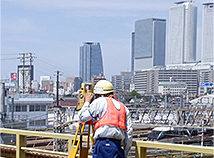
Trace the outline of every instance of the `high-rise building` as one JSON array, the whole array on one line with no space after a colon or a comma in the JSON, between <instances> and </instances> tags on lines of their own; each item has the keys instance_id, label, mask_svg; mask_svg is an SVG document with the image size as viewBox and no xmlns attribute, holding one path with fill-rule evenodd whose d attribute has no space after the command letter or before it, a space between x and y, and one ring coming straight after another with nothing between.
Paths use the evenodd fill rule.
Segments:
<instances>
[{"instance_id":1,"label":"high-rise building","mask_svg":"<svg viewBox=\"0 0 214 158\"><path fill-rule=\"evenodd\" d=\"M95 76L91 78L91 82L93 86L94 87L98 81L102 80L106 80L105 76L101 75L99 76Z\"/></svg>"},{"instance_id":2,"label":"high-rise building","mask_svg":"<svg viewBox=\"0 0 214 158\"><path fill-rule=\"evenodd\" d=\"M134 72L134 58L135 58L134 54L134 50L135 46L134 48L135 42L135 32L132 32L131 39L132 37L131 48L131 72Z\"/></svg>"},{"instance_id":3,"label":"high-rise building","mask_svg":"<svg viewBox=\"0 0 214 158\"><path fill-rule=\"evenodd\" d=\"M101 50L100 43L90 42L86 42L81 46L80 47L79 66L79 76L82 77L84 83L91 80L91 77L96 76L103 75L103 64Z\"/></svg>"},{"instance_id":4,"label":"high-rise building","mask_svg":"<svg viewBox=\"0 0 214 158\"><path fill-rule=\"evenodd\" d=\"M139 20L135 22L135 28L134 39L131 40L134 42L134 52L131 53L134 54L134 71L151 68L151 67L156 66L164 66L165 64L165 47L166 27L166 20L164 19L148 18L150 19Z\"/></svg>"},{"instance_id":5,"label":"high-rise building","mask_svg":"<svg viewBox=\"0 0 214 158\"><path fill-rule=\"evenodd\" d=\"M196 42L197 22L197 9L196 5L192 2L189 2L184 1L180 2L175 2L176 5L170 8L169 27L169 40L168 44L169 48L168 49L168 63L169 65L176 64L181 64L195 62L196 60Z\"/></svg>"},{"instance_id":6,"label":"high-rise building","mask_svg":"<svg viewBox=\"0 0 214 158\"><path fill-rule=\"evenodd\" d=\"M202 51L202 63L206 63L208 62L214 64L214 31L214 10L213 5L214 3L204 3L203 18L203 28Z\"/></svg>"},{"instance_id":7,"label":"high-rise building","mask_svg":"<svg viewBox=\"0 0 214 158\"><path fill-rule=\"evenodd\" d=\"M19 92L26 93L28 93L31 87L31 82L34 78L34 66L32 65L18 65L18 82Z\"/></svg>"},{"instance_id":8,"label":"high-rise building","mask_svg":"<svg viewBox=\"0 0 214 158\"><path fill-rule=\"evenodd\" d=\"M74 92L78 91L81 87L81 85L83 81L81 77L75 77L74 82Z\"/></svg>"}]
</instances>

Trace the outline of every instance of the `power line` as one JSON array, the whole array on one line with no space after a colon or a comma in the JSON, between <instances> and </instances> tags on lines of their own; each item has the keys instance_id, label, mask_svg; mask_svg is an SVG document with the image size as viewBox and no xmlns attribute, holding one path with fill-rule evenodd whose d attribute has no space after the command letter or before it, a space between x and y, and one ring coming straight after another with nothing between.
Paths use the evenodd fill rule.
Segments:
<instances>
[{"instance_id":1,"label":"power line","mask_svg":"<svg viewBox=\"0 0 214 158\"><path fill-rule=\"evenodd\" d=\"M6 58L4 59L0 59L3 60L14 60L18 58Z\"/></svg>"},{"instance_id":2,"label":"power line","mask_svg":"<svg viewBox=\"0 0 214 158\"><path fill-rule=\"evenodd\" d=\"M37 57L38 60L54 68L57 68L58 70L59 67L49 63L50 62L47 62ZM70 73L65 72L67 73L63 73L64 76L69 77L72 75L67 75ZM60 67L63 69L67 69L65 70L69 69L63 66L64 65L60 65L62 66L64 67ZM55 65L59 65L58 63Z\"/></svg>"},{"instance_id":3,"label":"power line","mask_svg":"<svg viewBox=\"0 0 214 158\"><path fill-rule=\"evenodd\" d=\"M36 58L46 64L55 68L58 68L56 66L49 63L45 61L38 58Z\"/></svg>"},{"instance_id":4,"label":"power line","mask_svg":"<svg viewBox=\"0 0 214 158\"><path fill-rule=\"evenodd\" d=\"M44 56L43 58L42 56L44 63L45 62L47 62L48 63L48 64L53 63L53 64L54 65L50 64L56 68L60 68L58 67L62 68L63 68L70 69L64 65L62 65L62 62L56 62L56 60L52 61L50 59L49 62L46 61L49 61L47 60L49 59L45 59L45 61L44 60ZM42 60L41 57L40 60ZM57 66L57 67L55 66L56 64ZM58 59L57 61L59 61Z\"/></svg>"},{"instance_id":5,"label":"power line","mask_svg":"<svg viewBox=\"0 0 214 158\"><path fill-rule=\"evenodd\" d=\"M10 53L8 54L0 54L3 55L17 55L17 53Z\"/></svg>"}]
</instances>

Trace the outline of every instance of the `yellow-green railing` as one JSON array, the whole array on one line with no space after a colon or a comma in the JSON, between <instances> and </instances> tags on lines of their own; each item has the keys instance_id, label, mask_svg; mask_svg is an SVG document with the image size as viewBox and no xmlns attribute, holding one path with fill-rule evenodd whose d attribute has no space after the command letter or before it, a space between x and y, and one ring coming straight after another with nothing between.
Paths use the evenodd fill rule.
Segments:
<instances>
[{"instance_id":1,"label":"yellow-green railing","mask_svg":"<svg viewBox=\"0 0 214 158\"><path fill-rule=\"evenodd\" d=\"M16 135L16 146L10 145L0 144L1 147L16 149L16 158L25 158L25 151L32 151L42 153L52 154L59 155L68 156L71 149L73 138L74 140L74 135L67 134L51 133L45 132L41 132L22 130L0 128L1 133L12 134ZM135 146L135 157L138 158L146 158L146 151L148 148L159 149L164 149L168 150L181 151L195 153L199 153L210 154L214 155L214 148L212 147L205 147L188 145L174 144L145 141L133 141L133 146ZM25 142L25 137L28 136L44 137L51 138L68 140L68 151L67 153L63 152L57 152L32 148L26 147Z\"/></svg>"},{"instance_id":2,"label":"yellow-green railing","mask_svg":"<svg viewBox=\"0 0 214 158\"><path fill-rule=\"evenodd\" d=\"M135 146L135 157L138 158L146 158L146 151L148 148L159 149L163 149L177 151L189 152L194 153L198 153L209 154L214 155L214 148L212 147L205 147L199 146L187 145L179 144L163 143L147 141L135 141L134 143L133 141L133 146Z\"/></svg>"},{"instance_id":3,"label":"yellow-green railing","mask_svg":"<svg viewBox=\"0 0 214 158\"><path fill-rule=\"evenodd\" d=\"M0 144L1 147L11 148L16 149L16 158L25 158L25 151L33 151L43 153L51 154L68 156L69 153L61 152L57 152L45 150L43 150L32 148L26 147L25 142L25 137L28 136L44 137L49 138L61 139L68 140L68 151L72 150L71 149L72 143L73 138L74 140L74 135L66 134L53 133L45 132L30 131L24 130L10 129L4 128L0 128L1 133L12 134L16 135L16 146L10 145Z\"/></svg>"}]
</instances>

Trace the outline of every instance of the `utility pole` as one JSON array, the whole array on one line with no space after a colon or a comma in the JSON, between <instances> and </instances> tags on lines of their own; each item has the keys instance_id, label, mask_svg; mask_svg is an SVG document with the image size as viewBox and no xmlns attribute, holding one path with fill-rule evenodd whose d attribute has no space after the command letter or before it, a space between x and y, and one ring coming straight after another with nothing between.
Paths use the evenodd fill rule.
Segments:
<instances>
[{"instance_id":1,"label":"utility pole","mask_svg":"<svg viewBox=\"0 0 214 158\"><path fill-rule=\"evenodd\" d=\"M33 56L34 54L30 52L29 55L30 69L29 73L30 75L29 74L30 78L30 82L29 93L32 93L32 83L31 78L32 80L32 66L33 58L35 58L35 56Z\"/></svg>"},{"instance_id":2,"label":"utility pole","mask_svg":"<svg viewBox=\"0 0 214 158\"><path fill-rule=\"evenodd\" d=\"M56 85L56 106L54 106L54 115L53 132L56 133L63 133L65 132L65 128L64 125L66 120L65 115L65 108L60 107L59 104L59 76L61 76L61 74L59 70L57 70L56 73L57 78ZM59 139L54 139L53 146L53 150L56 151L60 151L64 152L65 148L64 149L65 144L65 140Z\"/></svg>"},{"instance_id":3,"label":"utility pole","mask_svg":"<svg viewBox=\"0 0 214 158\"><path fill-rule=\"evenodd\" d=\"M59 70L57 70L57 75L56 88L56 98L57 108L59 105L59 77L60 73L59 75Z\"/></svg>"}]
</instances>

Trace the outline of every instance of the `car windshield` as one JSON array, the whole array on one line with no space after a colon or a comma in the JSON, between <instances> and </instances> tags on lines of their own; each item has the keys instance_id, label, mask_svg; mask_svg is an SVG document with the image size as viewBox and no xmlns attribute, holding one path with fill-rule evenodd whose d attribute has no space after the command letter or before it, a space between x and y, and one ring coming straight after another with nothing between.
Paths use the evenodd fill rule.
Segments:
<instances>
[{"instance_id":1,"label":"car windshield","mask_svg":"<svg viewBox=\"0 0 214 158\"><path fill-rule=\"evenodd\" d=\"M157 139L159 135L161 132L162 131L153 131L149 134L148 139Z\"/></svg>"}]
</instances>

